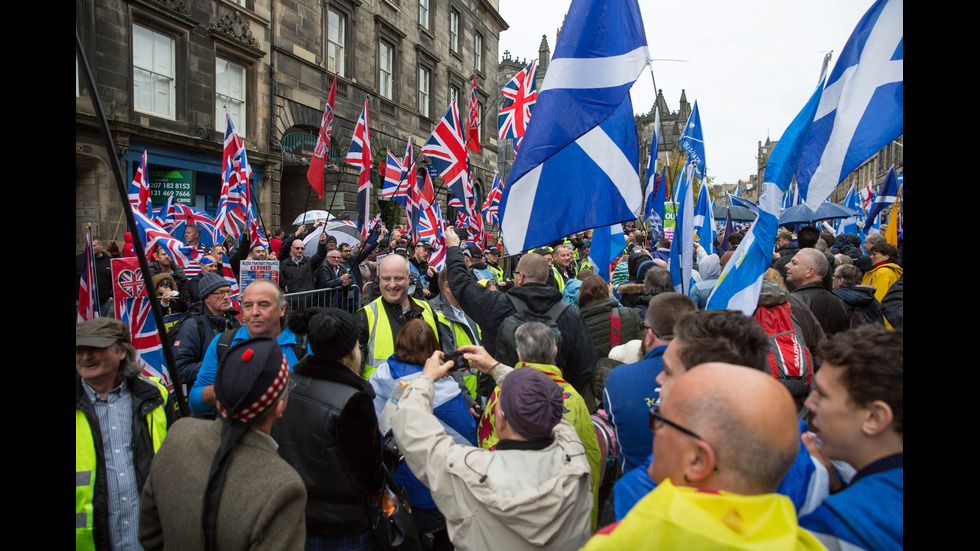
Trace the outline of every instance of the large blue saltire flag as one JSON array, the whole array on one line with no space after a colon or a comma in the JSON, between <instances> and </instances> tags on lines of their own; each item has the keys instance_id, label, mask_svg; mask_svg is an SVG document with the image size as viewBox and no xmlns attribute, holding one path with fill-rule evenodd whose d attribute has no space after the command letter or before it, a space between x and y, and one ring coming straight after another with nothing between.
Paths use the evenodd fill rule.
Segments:
<instances>
[{"instance_id":1,"label":"large blue saltire flag","mask_svg":"<svg viewBox=\"0 0 980 551\"><path fill-rule=\"evenodd\" d=\"M729 200L731 205L743 207L748 209L755 214L758 214L759 209L759 205L753 202L738 195L729 195Z\"/></svg>"},{"instance_id":2,"label":"large blue saltire flag","mask_svg":"<svg viewBox=\"0 0 980 551\"><path fill-rule=\"evenodd\" d=\"M357 207L358 213L357 226L362 240L367 238L369 225L371 220L370 212L371 202L370 196L372 184L371 179L371 169L372 165L369 130L368 105L368 99L366 98L362 112L356 124L348 151L345 159L347 163L359 168L359 173L357 199Z\"/></svg>"},{"instance_id":3,"label":"large blue saltire flag","mask_svg":"<svg viewBox=\"0 0 980 551\"><path fill-rule=\"evenodd\" d=\"M798 184L808 206L815 211L845 177L903 132L903 0L877 0L859 22L845 45L837 62L829 77L795 173Z\"/></svg>"},{"instance_id":4,"label":"large blue saltire flag","mask_svg":"<svg viewBox=\"0 0 980 551\"><path fill-rule=\"evenodd\" d=\"M650 59L641 14L636 0L573 0L567 15L528 127L504 190L500 206L501 228L505 246L510 251L528 250L582 230L606 226L639 217L643 200L638 171L638 143L629 90Z\"/></svg>"},{"instance_id":5,"label":"large blue saltire flag","mask_svg":"<svg viewBox=\"0 0 980 551\"><path fill-rule=\"evenodd\" d=\"M648 201L645 208L645 220L650 227L652 241L656 241L664 236L664 221L666 214L665 210L666 200L666 180L664 175L658 175L650 182L654 187L654 193L648 196Z\"/></svg>"},{"instance_id":6,"label":"large blue saltire flag","mask_svg":"<svg viewBox=\"0 0 980 551\"><path fill-rule=\"evenodd\" d=\"M708 187L703 181L693 213L693 227L696 233L699 237L699 242L707 254L715 254L714 244L715 228L715 221L711 205Z\"/></svg>"},{"instance_id":7,"label":"large blue saltire flag","mask_svg":"<svg viewBox=\"0 0 980 551\"><path fill-rule=\"evenodd\" d=\"M623 250L626 246L626 238L621 223L594 229L592 234L590 255L596 263L595 272L608 282L610 278L610 264Z\"/></svg>"},{"instance_id":8,"label":"large blue saltire flag","mask_svg":"<svg viewBox=\"0 0 980 551\"><path fill-rule=\"evenodd\" d=\"M658 149L660 136L660 117L659 104L655 108L655 118L650 150L648 157L648 163L646 169L646 179L644 207L644 220L646 219L650 210L654 194L656 190Z\"/></svg>"},{"instance_id":9,"label":"large blue saltire flag","mask_svg":"<svg viewBox=\"0 0 980 551\"><path fill-rule=\"evenodd\" d=\"M694 252L693 242L694 232L694 210L693 187L694 167L685 167L687 176L679 185L678 195L678 204L675 219L675 227L669 255L669 266L674 290L687 296L690 291Z\"/></svg>"},{"instance_id":10,"label":"large blue saltire flag","mask_svg":"<svg viewBox=\"0 0 980 551\"><path fill-rule=\"evenodd\" d=\"M133 179L128 189L128 198L133 210L138 211L149 217L153 217L153 210L148 183L147 162L147 152L144 150L141 156L141 160Z\"/></svg>"},{"instance_id":11,"label":"large blue saltire flag","mask_svg":"<svg viewBox=\"0 0 980 551\"><path fill-rule=\"evenodd\" d=\"M891 167L870 208L866 218L863 233L867 236L873 223L878 225L876 227L880 228L880 223L878 217L883 208L896 202L898 194L899 188L898 180L894 171L894 166Z\"/></svg>"},{"instance_id":12,"label":"large blue saltire flag","mask_svg":"<svg viewBox=\"0 0 980 551\"><path fill-rule=\"evenodd\" d=\"M680 145L688 155L688 164L696 168L695 177L704 178L705 170L705 155L703 134L702 129L697 101L695 101L694 106L679 140Z\"/></svg>"},{"instance_id":13,"label":"large blue saltire flag","mask_svg":"<svg viewBox=\"0 0 980 551\"><path fill-rule=\"evenodd\" d=\"M501 92L505 99L498 115L499 140L512 139L515 156L525 133L533 108L537 99L536 82L536 75L537 61L533 60L530 64L511 79L504 87Z\"/></svg>"},{"instance_id":14,"label":"large blue saltire flag","mask_svg":"<svg viewBox=\"0 0 980 551\"><path fill-rule=\"evenodd\" d=\"M764 273L771 265L774 245L779 226L780 203L790 185L809 130L822 95L827 56L825 60L820 82L810 99L785 131L772 152L767 165L758 216L726 265L707 302L706 309L731 309L740 311L750 317L756 310Z\"/></svg>"}]
</instances>

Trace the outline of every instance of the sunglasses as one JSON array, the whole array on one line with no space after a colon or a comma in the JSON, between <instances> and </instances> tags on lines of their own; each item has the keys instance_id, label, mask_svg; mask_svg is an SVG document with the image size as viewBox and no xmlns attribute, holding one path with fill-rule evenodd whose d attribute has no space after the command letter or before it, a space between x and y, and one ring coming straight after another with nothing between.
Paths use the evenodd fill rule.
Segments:
<instances>
[{"instance_id":1,"label":"sunglasses","mask_svg":"<svg viewBox=\"0 0 980 551\"><path fill-rule=\"evenodd\" d=\"M655 431L659 429L664 423L682 432L699 440L705 440L695 432L680 425L664 417L660 412L660 405L650 407L649 412L649 428Z\"/></svg>"}]
</instances>

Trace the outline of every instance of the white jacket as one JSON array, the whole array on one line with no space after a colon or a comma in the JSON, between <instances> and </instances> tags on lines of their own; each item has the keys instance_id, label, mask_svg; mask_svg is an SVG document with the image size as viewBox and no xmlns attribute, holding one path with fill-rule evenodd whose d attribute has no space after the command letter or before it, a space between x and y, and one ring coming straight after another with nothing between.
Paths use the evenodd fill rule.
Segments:
<instances>
[{"instance_id":1,"label":"white jacket","mask_svg":"<svg viewBox=\"0 0 980 551\"><path fill-rule=\"evenodd\" d=\"M413 473L431 490L433 500L446 519L449 537L456 548L462 551L473 550L515 551L526 549L545 549L564 550L580 548L591 536L591 512L593 505L590 470L584 448L573 427L563 418L554 430L554 441L542 450L509 449L493 451L454 443L432 414L433 382L428 376L420 375L407 388L392 419L392 429L400 450ZM499 384L512 369L499 365L492 373Z\"/></svg>"}]
</instances>

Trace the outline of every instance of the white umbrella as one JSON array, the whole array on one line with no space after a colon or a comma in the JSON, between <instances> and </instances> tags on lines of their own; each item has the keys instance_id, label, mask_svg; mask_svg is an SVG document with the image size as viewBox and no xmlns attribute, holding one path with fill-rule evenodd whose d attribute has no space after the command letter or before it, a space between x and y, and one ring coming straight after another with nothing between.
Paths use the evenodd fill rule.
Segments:
<instances>
[{"instance_id":1,"label":"white umbrella","mask_svg":"<svg viewBox=\"0 0 980 551\"><path fill-rule=\"evenodd\" d=\"M294 220L293 225L308 224L318 221L329 221L334 219L334 216L323 210L311 210L300 215Z\"/></svg>"},{"instance_id":2,"label":"white umbrella","mask_svg":"<svg viewBox=\"0 0 980 551\"><path fill-rule=\"evenodd\" d=\"M304 255L310 257L316 254L319 243L319 236L325 228L328 235L334 237L337 241L338 246L342 243L350 244L352 248L360 243L359 235L356 227L340 221L328 222L325 226L318 226L307 235L304 239Z\"/></svg>"}]
</instances>

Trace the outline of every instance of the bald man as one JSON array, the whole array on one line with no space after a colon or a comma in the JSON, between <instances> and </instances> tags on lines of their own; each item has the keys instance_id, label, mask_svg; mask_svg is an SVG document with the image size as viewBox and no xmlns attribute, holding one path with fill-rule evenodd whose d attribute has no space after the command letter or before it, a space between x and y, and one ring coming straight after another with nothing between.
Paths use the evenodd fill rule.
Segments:
<instances>
[{"instance_id":1,"label":"bald man","mask_svg":"<svg viewBox=\"0 0 980 551\"><path fill-rule=\"evenodd\" d=\"M490 354L508 365L507 355L498 348L498 330L505 319L518 313L518 307L525 309L537 316L539 322L547 318L549 310L556 315L555 322L561 335L555 362L567 380L584 398L591 412L596 408L590 385L592 371L598 357L587 326L578 309L573 307L563 307L562 294L547 283L551 268L546 258L537 254L526 254L520 260L514 273L516 287L505 293L491 291L479 284L467 271L458 236L453 232L446 232L446 242L448 247L446 267L450 290L464 312L478 323L482 331L482 343ZM486 397L494 389L492 384L479 387ZM517 363L515 349L509 362Z\"/></svg>"},{"instance_id":2,"label":"bald man","mask_svg":"<svg viewBox=\"0 0 980 551\"><path fill-rule=\"evenodd\" d=\"M773 377L756 369L720 363L700 364L680 376L660 406L651 409L650 422L655 434L653 442L655 460L650 468L650 475L658 486L634 507L622 521L600 530L583 549L741 549L770 548L823 549L815 537L798 526L796 511L790 499L774 492L797 457L799 435L795 405L788 391Z\"/></svg>"},{"instance_id":3,"label":"bald man","mask_svg":"<svg viewBox=\"0 0 980 551\"><path fill-rule=\"evenodd\" d=\"M786 266L786 282L795 286L790 295L800 298L813 313L828 338L850 328L850 321L845 304L841 299L825 288L824 280L831 267L822 252L812 248L802 249L794 255Z\"/></svg>"}]
</instances>

